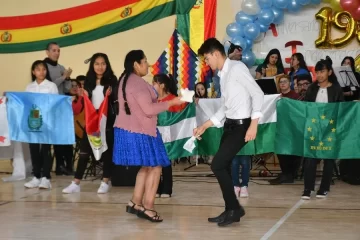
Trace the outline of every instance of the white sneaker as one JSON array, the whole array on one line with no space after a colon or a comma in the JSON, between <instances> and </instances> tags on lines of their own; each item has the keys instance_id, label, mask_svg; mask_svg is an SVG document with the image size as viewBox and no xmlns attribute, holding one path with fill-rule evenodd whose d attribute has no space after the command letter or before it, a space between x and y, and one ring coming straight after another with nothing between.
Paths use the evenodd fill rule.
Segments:
<instances>
[{"instance_id":1,"label":"white sneaker","mask_svg":"<svg viewBox=\"0 0 360 240\"><path fill-rule=\"evenodd\" d=\"M72 183L67 187L62 190L62 193L69 194L73 193L77 193L80 192L80 185L76 184L73 180Z\"/></svg>"},{"instance_id":2,"label":"white sneaker","mask_svg":"<svg viewBox=\"0 0 360 240\"><path fill-rule=\"evenodd\" d=\"M248 191L248 187L244 186L245 187L241 187L240 194L240 198L247 198L249 195Z\"/></svg>"},{"instance_id":3,"label":"white sneaker","mask_svg":"<svg viewBox=\"0 0 360 240\"><path fill-rule=\"evenodd\" d=\"M43 177L42 179L41 177L41 182L39 186L40 189L51 189L51 185L50 180L45 177Z\"/></svg>"},{"instance_id":4,"label":"white sneaker","mask_svg":"<svg viewBox=\"0 0 360 240\"><path fill-rule=\"evenodd\" d=\"M106 182L101 182L101 184L97 192L99 194L104 194L108 192L110 187L109 184L105 183Z\"/></svg>"},{"instance_id":5,"label":"white sneaker","mask_svg":"<svg viewBox=\"0 0 360 240\"><path fill-rule=\"evenodd\" d=\"M35 177L32 177L34 178L30 181L24 184L24 186L27 188L31 188L29 189L34 188L38 188L40 184L41 181L39 181L41 180Z\"/></svg>"},{"instance_id":6,"label":"white sneaker","mask_svg":"<svg viewBox=\"0 0 360 240\"><path fill-rule=\"evenodd\" d=\"M240 196L240 192L241 188L237 186L235 186L234 189L235 194L237 198Z\"/></svg>"}]
</instances>

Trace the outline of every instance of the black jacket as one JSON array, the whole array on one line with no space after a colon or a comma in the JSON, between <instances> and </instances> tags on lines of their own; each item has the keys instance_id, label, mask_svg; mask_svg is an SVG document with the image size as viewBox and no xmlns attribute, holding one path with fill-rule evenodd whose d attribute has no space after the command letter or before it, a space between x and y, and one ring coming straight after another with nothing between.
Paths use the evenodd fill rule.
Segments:
<instances>
[{"instance_id":1,"label":"black jacket","mask_svg":"<svg viewBox=\"0 0 360 240\"><path fill-rule=\"evenodd\" d=\"M115 75L108 80L110 81L105 81L108 83L104 85L103 93L105 97L105 95L108 88L111 87L112 91L109 97L108 106L108 113L106 127L108 129L113 129L113 127L118 111L118 105L117 98L118 100L117 83L117 79ZM88 92L88 96L91 101L92 95L92 93L93 89L89 89L91 88L86 84L86 80L85 83L84 89Z\"/></svg>"},{"instance_id":2,"label":"black jacket","mask_svg":"<svg viewBox=\"0 0 360 240\"><path fill-rule=\"evenodd\" d=\"M339 84L338 83L334 83L329 87L327 89L328 97L328 101L329 103L334 102L342 102L344 101L344 97L343 92ZM315 102L316 100L317 94L320 88L318 84L318 82L314 82L309 86L307 91L305 95L304 101L311 102Z\"/></svg>"}]
</instances>

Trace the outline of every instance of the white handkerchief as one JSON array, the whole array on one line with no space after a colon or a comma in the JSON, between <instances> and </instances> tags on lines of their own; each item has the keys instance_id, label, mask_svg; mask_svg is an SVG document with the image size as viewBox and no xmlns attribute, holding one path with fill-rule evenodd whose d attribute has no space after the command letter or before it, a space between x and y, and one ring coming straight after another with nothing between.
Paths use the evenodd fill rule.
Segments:
<instances>
[{"instance_id":1,"label":"white handkerchief","mask_svg":"<svg viewBox=\"0 0 360 240\"><path fill-rule=\"evenodd\" d=\"M192 153L192 152L196 146L195 144L195 140L196 140L195 136L193 136L184 144L183 148L189 152Z\"/></svg>"},{"instance_id":2,"label":"white handkerchief","mask_svg":"<svg viewBox=\"0 0 360 240\"><path fill-rule=\"evenodd\" d=\"M193 90L188 90L187 88L185 89L181 89L181 100L187 102L191 102L189 103L193 102L193 97L195 93Z\"/></svg>"}]
</instances>

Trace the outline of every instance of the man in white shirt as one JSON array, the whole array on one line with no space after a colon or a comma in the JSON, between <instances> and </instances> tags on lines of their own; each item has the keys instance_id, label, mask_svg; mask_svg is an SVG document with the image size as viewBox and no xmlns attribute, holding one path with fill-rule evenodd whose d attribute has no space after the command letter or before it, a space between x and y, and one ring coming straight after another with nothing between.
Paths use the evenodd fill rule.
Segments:
<instances>
[{"instance_id":1,"label":"man in white shirt","mask_svg":"<svg viewBox=\"0 0 360 240\"><path fill-rule=\"evenodd\" d=\"M262 115L261 111L263 103L264 94L251 75L245 64L239 61L230 60L226 56L223 45L216 38L210 38L204 42L198 51L198 55L203 56L207 65L213 70L219 70L222 106L211 119L207 121L201 126L194 129L194 136L200 140L203 133L210 127L214 125L220 127L223 120L225 119L224 130L219 149L212 162L211 168L215 175L220 185L225 203L225 211L217 217L208 219L209 222L214 222L221 226L225 226L234 222L239 222L241 217L245 215L245 211L240 205L235 195L231 175L231 161L246 143L255 139L257 132L258 120Z\"/></svg>"}]
</instances>

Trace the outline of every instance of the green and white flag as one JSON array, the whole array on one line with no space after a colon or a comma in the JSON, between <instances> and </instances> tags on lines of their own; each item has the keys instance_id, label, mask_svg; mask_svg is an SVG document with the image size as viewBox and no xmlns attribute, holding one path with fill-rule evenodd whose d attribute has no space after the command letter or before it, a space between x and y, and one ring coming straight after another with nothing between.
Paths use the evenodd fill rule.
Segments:
<instances>
[{"instance_id":1,"label":"green and white flag","mask_svg":"<svg viewBox=\"0 0 360 240\"><path fill-rule=\"evenodd\" d=\"M162 136L169 158L172 159L195 155L214 155L218 150L221 137L223 132L223 128L211 127L204 133L201 140L196 142L197 146L192 153L186 151L183 147L186 142L192 137L194 128L202 124L215 114L215 112L221 107L221 99L200 99L198 105L191 103L181 112L176 113L168 112L164 112L158 115L158 128ZM252 141L245 145L245 146L239 154L242 155L251 155L272 152L274 152L274 142L276 131L276 102L281 96L277 94L275 95L265 95L264 102L262 110L263 116L259 121L258 132L255 141Z\"/></svg>"}]
</instances>

